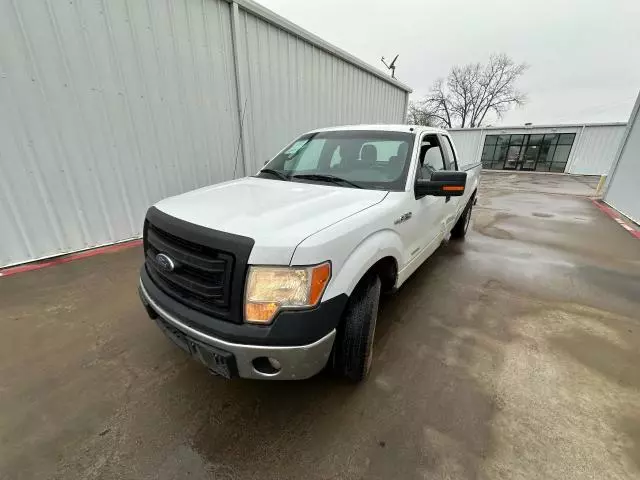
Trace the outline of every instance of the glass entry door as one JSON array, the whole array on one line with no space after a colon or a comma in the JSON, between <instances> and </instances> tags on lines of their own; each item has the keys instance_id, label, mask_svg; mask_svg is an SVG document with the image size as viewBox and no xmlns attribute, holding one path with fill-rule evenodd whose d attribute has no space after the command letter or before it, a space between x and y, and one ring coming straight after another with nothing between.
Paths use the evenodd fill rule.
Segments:
<instances>
[{"instance_id":1,"label":"glass entry door","mask_svg":"<svg viewBox=\"0 0 640 480\"><path fill-rule=\"evenodd\" d=\"M521 163L522 146L524 138L524 135L511 135L509 140L508 147L506 153L503 169L509 170L513 170L518 169Z\"/></svg>"},{"instance_id":2,"label":"glass entry door","mask_svg":"<svg viewBox=\"0 0 640 480\"><path fill-rule=\"evenodd\" d=\"M536 165L541 151L541 145L544 135L539 134L537 135L527 135L527 139L522 158L521 170L531 171L536 169Z\"/></svg>"},{"instance_id":3,"label":"glass entry door","mask_svg":"<svg viewBox=\"0 0 640 480\"><path fill-rule=\"evenodd\" d=\"M506 170L514 170L518 167L521 148L520 146L509 146L506 153L505 162L503 168Z\"/></svg>"}]
</instances>

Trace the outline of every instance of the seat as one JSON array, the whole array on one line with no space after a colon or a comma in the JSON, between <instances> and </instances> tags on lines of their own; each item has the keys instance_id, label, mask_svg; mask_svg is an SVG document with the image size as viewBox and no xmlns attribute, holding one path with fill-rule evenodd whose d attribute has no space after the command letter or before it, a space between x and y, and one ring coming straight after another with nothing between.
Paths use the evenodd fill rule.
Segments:
<instances>
[{"instance_id":1,"label":"seat","mask_svg":"<svg viewBox=\"0 0 640 480\"><path fill-rule=\"evenodd\" d=\"M377 148L373 145L367 144L362 147L361 152L361 161L369 165L374 165L377 161Z\"/></svg>"},{"instance_id":2,"label":"seat","mask_svg":"<svg viewBox=\"0 0 640 480\"><path fill-rule=\"evenodd\" d=\"M416 178L426 180L430 179L431 175L431 170L432 170L428 164L426 165L429 176L427 177L424 176L425 162L427 152L434 146L429 143L423 143L420 147L419 160L420 164L418 169Z\"/></svg>"},{"instance_id":3,"label":"seat","mask_svg":"<svg viewBox=\"0 0 640 480\"><path fill-rule=\"evenodd\" d=\"M420 164L423 165L426 155L427 151L432 147L432 145L427 143L423 143L420 148L420 152L419 156Z\"/></svg>"},{"instance_id":4,"label":"seat","mask_svg":"<svg viewBox=\"0 0 640 480\"><path fill-rule=\"evenodd\" d=\"M407 161L408 145L406 142L401 142L398 147L397 154L389 159L388 170L389 178L397 178L401 175L406 159Z\"/></svg>"}]
</instances>

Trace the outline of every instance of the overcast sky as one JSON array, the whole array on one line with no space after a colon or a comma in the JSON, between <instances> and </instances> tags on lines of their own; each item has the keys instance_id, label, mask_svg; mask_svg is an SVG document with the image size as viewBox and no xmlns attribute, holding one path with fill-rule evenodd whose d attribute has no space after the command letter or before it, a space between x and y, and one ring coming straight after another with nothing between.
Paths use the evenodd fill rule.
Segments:
<instances>
[{"instance_id":1,"label":"overcast sky","mask_svg":"<svg viewBox=\"0 0 640 480\"><path fill-rule=\"evenodd\" d=\"M445 76L453 65L486 60L491 53L504 52L518 62L526 62L531 66L517 86L530 96L527 105L507 113L502 121L494 124L553 123L627 121L640 86L640 0L368 0L258 0L261 4L374 66L381 66L380 57L388 58L400 53L395 76L414 89L413 99L423 96L436 78Z\"/></svg>"}]
</instances>

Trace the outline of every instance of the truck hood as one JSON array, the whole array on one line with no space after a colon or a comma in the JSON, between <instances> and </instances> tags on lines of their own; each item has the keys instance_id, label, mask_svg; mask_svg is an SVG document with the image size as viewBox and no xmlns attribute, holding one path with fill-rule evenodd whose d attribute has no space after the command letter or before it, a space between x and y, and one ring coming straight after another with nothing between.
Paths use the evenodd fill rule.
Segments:
<instances>
[{"instance_id":1,"label":"truck hood","mask_svg":"<svg viewBox=\"0 0 640 480\"><path fill-rule=\"evenodd\" d=\"M386 191L360 189L326 185L283 181L249 177L206 187L160 201L154 206L167 214L194 224L221 231L253 238L255 243L248 263L254 264L288 264L297 245L307 237L335 223L382 201L386 195Z\"/></svg>"}]
</instances>

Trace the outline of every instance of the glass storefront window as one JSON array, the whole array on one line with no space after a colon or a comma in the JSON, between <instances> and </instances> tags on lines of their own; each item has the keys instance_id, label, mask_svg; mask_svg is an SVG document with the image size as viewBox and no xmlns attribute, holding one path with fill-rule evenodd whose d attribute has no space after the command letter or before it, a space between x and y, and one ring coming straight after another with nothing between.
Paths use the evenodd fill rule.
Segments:
<instances>
[{"instance_id":1,"label":"glass storefront window","mask_svg":"<svg viewBox=\"0 0 640 480\"><path fill-rule=\"evenodd\" d=\"M511 135L510 144L511 145L522 145L525 136L523 135Z\"/></svg>"},{"instance_id":2,"label":"glass storefront window","mask_svg":"<svg viewBox=\"0 0 640 480\"><path fill-rule=\"evenodd\" d=\"M552 161L555 150L555 145L547 145L543 144L539 156L536 166L536 171L549 171L550 165Z\"/></svg>"},{"instance_id":3,"label":"glass storefront window","mask_svg":"<svg viewBox=\"0 0 640 480\"><path fill-rule=\"evenodd\" d=\"M528 145L525 150L523 155L522 164L522 169L532 170L535 166L540 150L540 147L537 145Z\"/></svg>"},{"instance_id":4,"label":"glass storefront window","mask_svg":"<svg viewBox=\"0 0 640 480\"><path fill-rule=\"evenodd\" d=\"M490 145L494 145L497 143L498 137L497 135L487 135L485 138L485 146Z\"/></svg>"},{"instance_id":5,"label":"glass storefront window","mask_svg":"<svg viewBox=\"0 0 640 480\"><path fill-rule=\"evenodd\" d=\"M526 170L533 170L536 166L536 162L538 158L540 151L540 145L543 139L543 135L530 135L526 141L522 158L522 162L521 169Z\"/></svg>"},{"instance_id":6,"label":"glass storefront window","mask_svg":"<svg viewBox=\"0 0 640 480\"><path fill-rule=\"evenodd\" d=\"M520 156L521 148L519 145L510 145L507 151L506 160L504 166L505 169L513 169L517 168L518 161Z\"/></svg>"},{"instance_id":7,"label":"glass storefront window","mask_svg":"<svg viewBox=\"0 0 640 480\"><path fill-rule=\"evenodd\" d=\"M543 140L544 135L540 134L536 135L530 135L528 140L527 145L531 146L532 145L539 145Z\"/></svg>"},{"instance_id":8,"label":"glass storefront window","mask_svg":"<svg viewBox=\"0 0 640 480\"><path fill-rule=\"evenodd\" d=\"M507 148L507 144L502 144L498 143L495 150L493 164L493 168L502 169L504 165L505 161L506 154Z\"/></svg>"},{"instance_id":9,"label":"glass storefront window","mask_svg":"<svg viewBox=\"0 0 640 480\"><path fill-rule=\"evenodd\" d=\"M570 153L571 147L570 145L557 145L553 158L553 163L566 163L568 159Z\"/></svg>"},{"instance_id":10,"label":"glass storefront window","mask_svg":"<svg viewBox=\"0 0 640 480\"><path fill-rule=\"evenodd\" d=\"M558 142L559 145L567 145L571 146L573 143L575 136L575 134L560 134Z\"/></svg>"},{"instance_id":11,"label":"glass storefront window","mask_svg":"<svg viewBox=\"0 0 640 480\"><path fill-rule=\"evenodd\" d=\"M544 145L550 146L558 144L557 143L558 138L558 134L553 133L551 134L544 134L543 139L542 143L544 147Z\"/></svg>"},{"instance_id":12,"label":"glass storefront window","mask_svg":"<svg viewBox=\"0 0 640 480\"><path fill-rule=\"evenodd\" d=\"M500 135L497 140L497 144L500 145L509 145L510 135Z\"/></svg>"},{"instance_id":13,"label":"glass storefront window","mask_svg":"<svg viewBox=\"0 0 640 480\"><path fill-rule=\"evenodd\" d=\"M495 146L493 145L485 145L482 152L482 156L481 160L484 162L487 161L491 162L493 160L493 156L495 148Z\"/></svg>"},{"instance_id":14,"label":"glass storefront window","mask_svg":"<svg viewBox=\"0 0 640 480\"><path fill-rule=\"evenodd\" d=\"M483 148L481 162L482 160L483 168L487 168L490 169L492 168L492 164L495 147L495 145L485 145Z\"/></svg>"},{"instance_id":15,"label":"glass storefront window","mask_svg":"<svg viewBox=\"0 0 640 480\"><path fill-rule=\"evenodd\" d=\"M544 134L541 144L540 151L536 166L536 171L549 171L555 150L559 135L555 133L550 134Z\"/></svg>"},{"instance_id":16,"label":"glass storefront window","mask_svg":"<svg viewBox=\"0 0 640 480\"><path fill-rule=\"evenodd\" d=\"M575 133L548 133L545 134L486 135L481 160L484 168L501 169L510 169L564 172L575 138Z\"/></svg>"}]
</instances>

